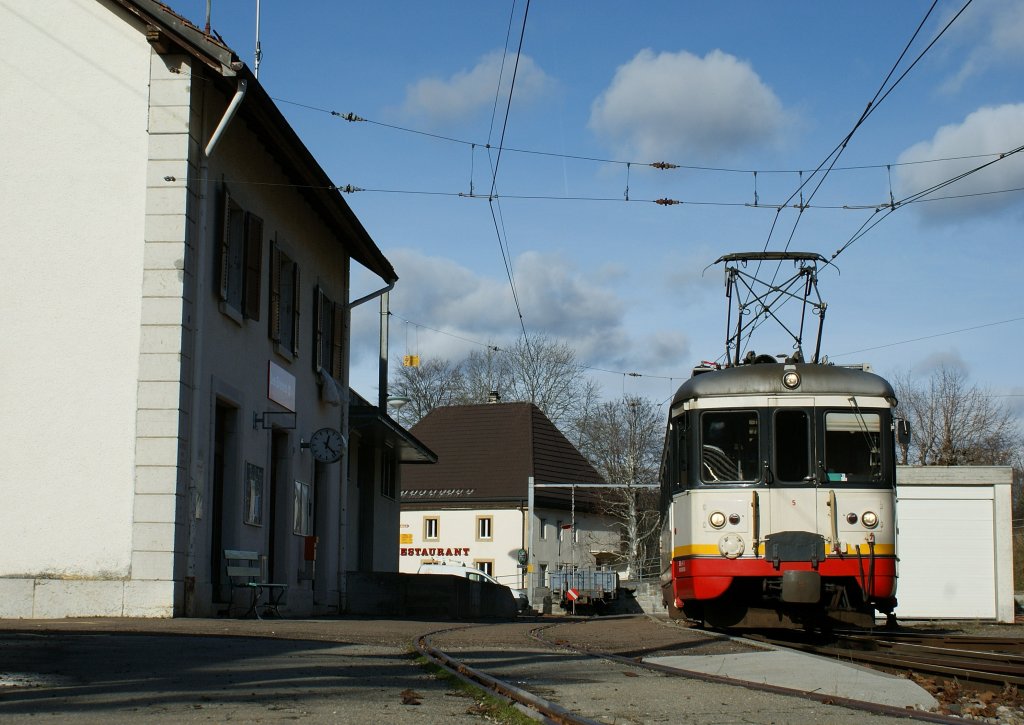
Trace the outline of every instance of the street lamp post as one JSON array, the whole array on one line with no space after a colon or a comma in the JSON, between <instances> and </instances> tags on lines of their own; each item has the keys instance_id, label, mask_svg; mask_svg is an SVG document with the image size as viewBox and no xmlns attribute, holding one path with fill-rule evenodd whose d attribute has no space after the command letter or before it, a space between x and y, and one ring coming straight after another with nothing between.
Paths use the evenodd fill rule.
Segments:
<instances>
[{"instance_id":1,"label":"street lamp post","mask_svg":"<svg viewBox=\"0 0 1024 725\"><path fill-rule=\"evenodd\" d=\"M412 400L407 396L393 395L387 397L386 402L388 406L394 410L397 422L402 426L401 413L401 409Z\"/></svg>"}]
</instances>

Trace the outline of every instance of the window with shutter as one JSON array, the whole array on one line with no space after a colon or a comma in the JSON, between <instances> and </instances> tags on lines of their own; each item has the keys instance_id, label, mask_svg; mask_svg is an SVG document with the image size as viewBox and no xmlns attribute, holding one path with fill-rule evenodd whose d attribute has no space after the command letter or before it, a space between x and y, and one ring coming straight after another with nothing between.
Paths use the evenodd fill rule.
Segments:
<instances>
[{"instance_id":1,"label":"window with shutter","mask_svg":"<svg viewBox=\"0 0 1024 725\"><path fill-rule=\"evenodd\" d=\"M327 298L318 284L314 289L313 316L313 349L312 362L314 371L326 370L325 364L330 360L324 354L324 344L325 326L329 324L324 318L324 303Z\"/></svg>"},{"instance_id":2,"label":"window with shutter","mask_svg":"<svg viewBox=\"0 0 1024 725\"><path fill-rule=\"evenodd\" d=\"M263 219L244 210L231 195L227 187L222 188L220 242L217 246L217 274L215 278L214 290L221 301L221 311L239 323L246 319L260 320Z\"/></svg>"},{"instance_id":3,"label":"window with shutter","mask_svg":"<svg viewBox=\"0 0 1024 725\"><path fill-rule=\"evenodd\" d=\"M392 500L397 499L397 487L396 464L393 454L385 452L381 464L381 495Z\"/></svg>"},{"instance_id":4,"label":"window with shutter","mask_svg":"<svg viewBox=\"0 0 1024 725\"><path fill-rule=\"evenodd\" d=\"M258 321L260 317L263 222L261 218L248 212L245 216L245 269L243 293L244 316Z\"/></svg>"},{"instance_id":5,"label":"window with shutter","mask_svg":"<svg viewBox=\"0 0 1024 725\"><path fill-rule=\"evenodd\" d=\"M243 277L245 262L245 216L244 212L225 189L223 214L224 220L220 249L220 265L219 296L224 303L238 313L242 313L243 287Z\"/></svg>"},{"instance_id":6,"label":"window with shutter","mask_svg":"<svg viewBox=\"0 0 1024 725\"><path fill-rule=\"evenodd\" d=\"M269 336L275 343L279 343L281 338L280 327L280 258L281 254L276 242L272 242L269 275Z\"/></svg>"},{"instance_id":7,"label":"window with shutter","mask_svg":"<svg viewBox=\"0 0 1024 725\"><path fill-rule=\"evenodd\" d=\"M336 380L341 381L343 369L342 350L342 341L343 307L333 301L326 295L321 287L316 286L314 295L313 354L314 354L313 367L318 372L322 370Z\"/></svg>"},{"instance_id":8,"label":"window with shutter","mask_svg":"<svg viewBox=\"0 0 1024 725\"><path fill-rule=\"evenodd\" d=\"M270 318L269 333L272 340L280 346L279 352L285 352L294 357L299 357L299 347L300 274L298 265L274 241L271 248L270 293Z\"/></svg>"},{"instance_id":9,"label":"window with shutter","mask_svg":"<svg viewBox=\"0 0 1024 725\"><path fill-rule=\"evenodd\" d=\"M344 309L342 305L336 303L331 305L331 314L333 327L332 340L331 363L331 375L337 380L341 381L343 373L343 337Z\"/></svg>"}]
</instances>

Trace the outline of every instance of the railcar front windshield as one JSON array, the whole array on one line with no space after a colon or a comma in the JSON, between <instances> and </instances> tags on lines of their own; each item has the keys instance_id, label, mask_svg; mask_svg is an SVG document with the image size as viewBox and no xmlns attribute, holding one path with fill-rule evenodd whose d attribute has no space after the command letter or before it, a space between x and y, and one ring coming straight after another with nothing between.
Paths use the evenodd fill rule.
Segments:
<instances>
[{"instance_id":1,"label":"railcar front windshield","mask_svg":"<svg viewBox=\"0 0 1024 725\"><path fill-rule=\"evenodd\" d=\"M856 412L828 412L825 416L825 469L828 482L870 482L882 480L881 433L881 414L861 411Z\"/></svg>"},{"instance_id":2,"label":"railcar front windshield","mask_svg":"<svg viewBox=\"0 0 1024 725\"><path fill-rule=\"evenodd\" d=\"M757 411L705 411L701 416L701 482L706 483L750 483L758 481L760 477L759 450L759 420Z\"/></svg>"}]
</instances>

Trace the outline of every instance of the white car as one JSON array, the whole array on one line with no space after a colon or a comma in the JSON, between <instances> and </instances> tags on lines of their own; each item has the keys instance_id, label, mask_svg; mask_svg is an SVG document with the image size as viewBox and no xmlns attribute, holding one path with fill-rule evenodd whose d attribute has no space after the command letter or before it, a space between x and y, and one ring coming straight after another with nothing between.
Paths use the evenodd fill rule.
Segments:
<instances>
[{"instance_id":1,"label":"white car","mask_svg":"<svg viewBox=\"0 0 1024 725\"><path fill-rule=\"evenodd\" d=\"M523 611L530 608L526 590L524 589L508 587L482 571L465 565L441 564L421 564L417 571L418 574L432 574L451 575L466 578L472 581L478 581L487 582L510 589L519 610Z\"/></svg>"}]
</instances>

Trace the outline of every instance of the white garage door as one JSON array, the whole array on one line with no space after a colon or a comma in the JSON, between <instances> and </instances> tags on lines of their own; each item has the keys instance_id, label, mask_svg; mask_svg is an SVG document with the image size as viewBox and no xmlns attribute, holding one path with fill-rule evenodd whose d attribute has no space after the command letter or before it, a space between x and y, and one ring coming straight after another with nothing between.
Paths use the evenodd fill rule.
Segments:
<instances>
[{"instance_id":1,"label":"white garage door","mask_svg":"<svg viewBox=\"0 0 1024 725\"><path fill-rule=\"evenodd\" d=\"M992 499L900 498L897 504L898 530L897 551L899 558L896 616L904 618L996 618L994 508Z\"/></svg>"}]
</instances>

